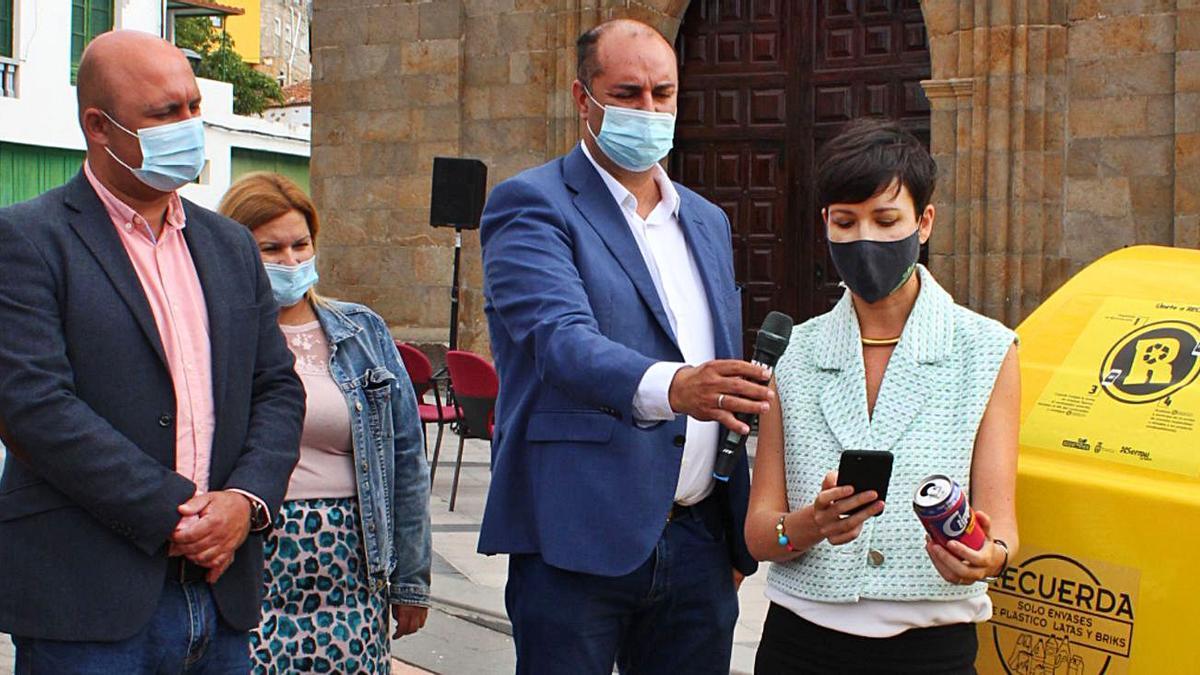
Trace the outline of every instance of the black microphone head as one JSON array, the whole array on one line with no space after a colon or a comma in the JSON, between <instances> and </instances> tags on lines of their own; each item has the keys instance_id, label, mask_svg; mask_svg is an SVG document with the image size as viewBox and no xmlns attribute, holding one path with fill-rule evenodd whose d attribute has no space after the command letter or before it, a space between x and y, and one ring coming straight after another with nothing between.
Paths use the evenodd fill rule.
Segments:
<instances>
[{"instance_id":1,"label":"black microphone head","mask_svg":"<svg viewBox=\"0 0 1200 675\"><path fill-rule=\"evenodd\" d=\"M789 339L794 323L793 319L787 314L777 311L771 311L765 318L760 330L760 332L766 332Z\"/></svg>"},{"instance_id":2,"label":"black microphone head","mask_svg":"<svg viewBox=\"0 0 1200 675\"><path fill-rule=\"evenodd\" d=\"M789 315L773 310L767 315L756 338L754 362L772 370L789 343L794 321ZM729 480L738 462L745 452L745 436L730 430L723 436L719 446L712 475L716 479L723 482ZM739 413L739 419L747 421L758 416Z\"/></svg>"},{"instance_id":3,"label":"black microphone head","mask_svg":"<svg viewBox=\"0 0 1200 675\"><path fill-rule=\"evenodd\" d=\"M790 337L794 322L792 318L786 314L776 311L772 311L767 315L758 334L755 345L755 360L772 367L785 350L790 341Z\"/></svg>"}]
</instances>

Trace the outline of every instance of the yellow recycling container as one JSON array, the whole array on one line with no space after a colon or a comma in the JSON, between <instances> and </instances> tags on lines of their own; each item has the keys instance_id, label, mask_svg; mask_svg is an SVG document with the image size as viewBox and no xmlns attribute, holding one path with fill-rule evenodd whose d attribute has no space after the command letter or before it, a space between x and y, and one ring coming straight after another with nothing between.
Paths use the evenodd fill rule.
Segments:
<instances>
[{"instance_id":1,"label":"yellow recycling container","mask_svg":"<svg viewBox=\"0 0 1200 675\"><path fill-rule=\"evenodd\" d=\"M1090 265L1058 290L1018 328L1022 377L1022 427L1017 494L1021 549L1008 571L991 586L993 620L980 625L978 668L983 675L1200 674L1200 381L1200 251L1142 245L1115 252Z\"/></svg>"}]
</instances>

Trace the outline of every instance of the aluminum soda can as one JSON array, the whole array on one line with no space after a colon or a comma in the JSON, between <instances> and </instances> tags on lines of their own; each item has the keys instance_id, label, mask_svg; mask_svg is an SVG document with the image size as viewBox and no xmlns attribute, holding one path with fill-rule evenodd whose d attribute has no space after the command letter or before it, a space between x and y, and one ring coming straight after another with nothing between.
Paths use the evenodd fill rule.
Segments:
<instances>
[{"instance_id":1,"label":"aluminum soda can","mask_svg":"<svg viewBox=\"0 0 1200 675\"><path fill-rule=\"evenodd\" d=\"M921 481L913 496L913 508L933 541L944 546L951 540L956 540L975 550L980 550L986 542L986 536L979 524L974 511L968 503L965 491L952 479L944 475L932 475Z\"/></svg>"}]
</instances>

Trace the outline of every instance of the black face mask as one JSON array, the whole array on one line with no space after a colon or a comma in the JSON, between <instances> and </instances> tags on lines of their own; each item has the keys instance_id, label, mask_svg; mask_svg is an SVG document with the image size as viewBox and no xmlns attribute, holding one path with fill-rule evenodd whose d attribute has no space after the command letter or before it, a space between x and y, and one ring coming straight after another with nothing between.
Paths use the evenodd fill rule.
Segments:
<instances>
[{"instance_id":1,"label":"black face mask","mask_svg":"<svg viewBox=\"0 0 1200 675\"><path fill-rule=\"evenodd\" d=\"M912 275L918 260L920 244L919 228L908 237L894 241L875 241L863 240L841 243L829 242L830 253L835 267L849 289L868 303L874 303L890 295L902 286Z\"/></svg>"}]
</instances>

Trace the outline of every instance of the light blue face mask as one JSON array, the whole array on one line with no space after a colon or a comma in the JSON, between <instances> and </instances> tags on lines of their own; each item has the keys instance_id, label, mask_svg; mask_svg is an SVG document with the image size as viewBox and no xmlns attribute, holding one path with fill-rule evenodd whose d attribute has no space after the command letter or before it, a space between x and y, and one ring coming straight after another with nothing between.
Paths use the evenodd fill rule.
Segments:
<instances>
[{"instance_id":1,"label":"light blue face mask","mask_svg":"<svg viewBox=\"0 0 1200 675\"><path fill-rule=\"evenodd\" d=\"M645 172L663 158L672 149L675 120L674 114L646 111L601 104L585 89L592 101L606 112L598 135L592 131L590 123L587 124L588 130L606 156L623 169L633 172Z\"/></svg>"},{"instance_id":2,"label":"light blue face mask","mask_svg":"<svg viewBox=\"0 0 1200 675\"><path fill-rule=\"evenodd\" d=\"M315 256L294 266L290 266L270 263L264 263L271 285L274 296L280 307L290 307L298 303L315 284L319 278L315 263Z\"/></svg>"},{"instance_id":3,"label":"light blue face mask","mask_svg":"<svg viewBox=\"0 0 1200 675\"><path fill-rule=\"evenodd\" d=\"M161 192L172 192L197 178L204 166L204 136L202 118L196 117L174 123L139 129L136 133L123 126L107 113L102 111L111 122L123 131L138 138L142 155L142 168L133 168L116 156L108 147L104 148L116 161L129 170L144 184Z\"/></svg>"}]
</instances>

